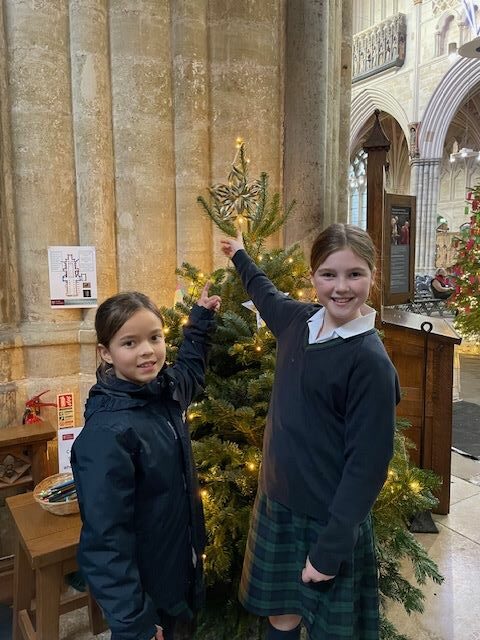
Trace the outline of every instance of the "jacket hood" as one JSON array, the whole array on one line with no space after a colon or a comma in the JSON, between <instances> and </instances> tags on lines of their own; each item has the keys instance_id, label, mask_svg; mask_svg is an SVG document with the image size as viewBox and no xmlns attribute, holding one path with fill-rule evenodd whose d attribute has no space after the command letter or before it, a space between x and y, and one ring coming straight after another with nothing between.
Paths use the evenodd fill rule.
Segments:
<instances>
[{"instance_id":1,"label":"jacket hood","mask_svg":"<svg viewBox=\"0 0 480 640\"><path fill-rule=\"evenodd\" d=\"M95 412L114 411L119 411L145 405L162 395L167 385L165 369L163 369L158 375L156 379L145 385L140 385L124 380L117 378L113 373L97 372L97 382L90 390L86 404L84 414L85 420L92 416Z\"/></svg>"}]
</instances>

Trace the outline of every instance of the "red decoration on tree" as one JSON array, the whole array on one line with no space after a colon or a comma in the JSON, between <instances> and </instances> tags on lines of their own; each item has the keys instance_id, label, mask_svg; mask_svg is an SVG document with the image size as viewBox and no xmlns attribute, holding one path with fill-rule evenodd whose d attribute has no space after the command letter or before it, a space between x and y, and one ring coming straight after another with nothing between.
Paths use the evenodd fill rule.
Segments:
<instances>
[{"instance_id":1,"label":"red decoration on tree","mask_svg":"<svg viewBox=\"0 0 480 640\"><path fill-rule=\"evenodd\" d=\"M480 339L480 288L478 284L480 278L480 184L468 192L466 197L467 205L465 212L469 217L469 226L457 239L456 246L458 250L457 261L452 270L455 277L455 291L449 303L458 310L454 323L462 335L475 339Z\"/></svg>"}]
</instances>

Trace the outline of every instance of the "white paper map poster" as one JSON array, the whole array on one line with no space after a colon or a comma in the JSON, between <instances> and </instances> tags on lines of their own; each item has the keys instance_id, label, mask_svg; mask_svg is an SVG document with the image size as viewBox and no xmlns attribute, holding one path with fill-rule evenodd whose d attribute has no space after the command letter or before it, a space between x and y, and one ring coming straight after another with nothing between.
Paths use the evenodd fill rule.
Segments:
<instances>
[{"instance_id":1,"label":"white paper map poster","mask_svg":"<svg viewBox=\"0 0 480 640\"><path fill-rule=\"evenodd\" d=\"M50 285L50 308L87 308L97 306L96 254L94 246L53 246L48 248L49 277Z\"/></svg>"}]
</instances>

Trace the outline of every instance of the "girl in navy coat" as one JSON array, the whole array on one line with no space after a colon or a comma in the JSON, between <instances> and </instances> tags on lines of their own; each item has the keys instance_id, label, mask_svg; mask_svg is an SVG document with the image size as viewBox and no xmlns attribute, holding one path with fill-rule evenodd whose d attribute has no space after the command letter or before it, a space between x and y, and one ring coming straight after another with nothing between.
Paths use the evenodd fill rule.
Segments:
<instances>
[{"instance_id":1,"label":"girl in navy coat","mask_svg":"<svg viewBox=\"0 0 480 640\"><path fill-rule=\"evenodd\" d=\"M241 238L222 240L222 251L232 259L246 289L264 321L277 339L276 371L264 437L263 459L239 593L241 602L252 613L269 617L268 640L298 640L302 622L312 640L379 640L377 570L373 545L370 510L385 480L393 449L395 406L399 399L398 378L374 327L375 311L365 304L374 280L376 255L373 243L365 231L351 225L333 224L316 238L311 251L311 278L320 304L301 303L278 291L245 252Z\"/></svg>"},{"instance_id":2,"label":"girl in navy coat","mask_svg":"<svg viewBox=\"0 0 480 640\"><path fill-rule=\"evenodd\" d=\"M219 296L208 296L208 284L204 289L184 328L184 337L175 366L165 366L166 353L162 318L158 309L147 296L136 292L122 293L108 299L98 307L95 322L99 352L102 362L97 372L97 384L92 387L85 409L85 426L72 447L72 465L83 523L78 554L79 565L92 594L102 609L112 632L112 640L171 640L176 617L190 614L199 600L202 590L201 569L205 538L203 515L193 463L189 435L183 418L188 405L203 386L210 331L214 328L213 317L220 304Z\"/></svg>"}]
</instances>

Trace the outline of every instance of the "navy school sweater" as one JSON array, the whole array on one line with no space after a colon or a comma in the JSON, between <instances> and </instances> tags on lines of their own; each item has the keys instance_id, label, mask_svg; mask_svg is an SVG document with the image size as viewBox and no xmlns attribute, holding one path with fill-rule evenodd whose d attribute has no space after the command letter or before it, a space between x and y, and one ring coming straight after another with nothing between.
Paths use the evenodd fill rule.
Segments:
<instances>
[{"instance_id":1,"label":"navy school sweater","mask_svg":"<svg viewBox=\"0 0 480 640\"><path fill-rule=\"evenodd\" d=\"M277 339L277 356L275 376L265 432L259 487L266 495L298 513L310 515L324 526L309 555L312 566L326 575L337 575L341 563L350 559L357 538L359 526L367 517L384 483L393 450L395 407L401 398L397 374L375 329L347 339L338 338L322 343L308 344L308 319L319 310L319 305L299 302L278 291L260 268L241 250L234 254L233 262L249 295L269 328Z\"/></svg>"}]
</instances>

